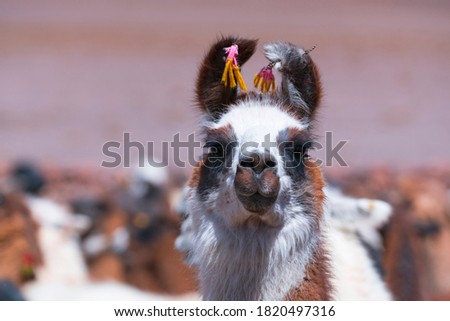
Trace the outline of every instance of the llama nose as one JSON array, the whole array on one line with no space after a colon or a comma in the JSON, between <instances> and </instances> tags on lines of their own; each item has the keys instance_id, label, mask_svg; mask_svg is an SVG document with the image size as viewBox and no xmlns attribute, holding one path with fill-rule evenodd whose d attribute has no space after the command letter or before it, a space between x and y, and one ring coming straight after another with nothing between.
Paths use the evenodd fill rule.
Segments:
<instances>
[{"instance_id":1,"label":"llama nose","mask_svg":"<svg viewBox=\"0 0 450 321\"><path fill-rule=\"evenodd\" d=\"M239 165L242 167L250 168L257 174L262 173L265 169L270 168L274 168L277 164L275 159L271 155L268 151L263 153L253 152L249 152L241 153L240 157L240 161Z\"/></svg>"}]
</instances>

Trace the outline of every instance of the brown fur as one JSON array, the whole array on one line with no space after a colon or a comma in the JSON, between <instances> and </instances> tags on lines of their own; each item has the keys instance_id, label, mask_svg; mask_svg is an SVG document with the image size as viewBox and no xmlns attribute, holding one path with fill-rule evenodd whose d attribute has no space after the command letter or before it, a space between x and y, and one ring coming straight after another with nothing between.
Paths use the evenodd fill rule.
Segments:
<instances>
[{"instance_id":1,"label":"brown fur","mask_svg":"<svg viewBox=\"0 0 450 321\"><path fill-rule=\"evenodd\" d=\"M315 161L307 159L305 162L305 167L308 174L310 178L313 194L315 198L315 211L318 215L319 220L323 214L323 206L325 199L325 195L323 189L325 185L322 172L320 168Z\"/></svg>"},{"instance_id":2,"label":"brown fur","mask_svg":"<svg viewBox=\"0 0 450 321\"><path fill-rule=\"evenodd\" d=\"M198 186L200 178L200 169L202 166L203 161L199 161L195 167L192 172L192 174L188 182L188 186L192 188L194 188L197 186Z\"/></svg>"},{"instance_id":3,"label":"brown fur","mask_svg":"<svg viewBox=\"0 0 450 321\"><path fill-rule=\"evenodd\" d=\"M109 248L94 256L87 259L90 277L96 281L103 280L114 280L127 283L142 289L167 294L178 294L195 291L197 287L195 273L185 265L180 254L175 249L174 240L177 234L179 225L179 217L172 212L168 199L168 193L163 192L161 198L141 210L149 211L150 223L159 224L156 229L155 238L147 242L140 242L134 234L130 234L130 246L124 253L119 253ZM43 191L43 196L58 200L64 204L72 204L74 200L86 198L97 200L105 204L101 211L94 216L94 226L88 233L99 233L111 240L117 228L125 228L129 230L136 224L136 219L139 215L135 207L128 208L130 204L123 194L127 194L129 176L116 171L113 175L90 168L64 168L52 167L43 171L48 183ZM0 252L0 270L4 267L2 254ZM3 231L2 221L0 219L0 232ZM15 273L21 268L14 268Z\"/></svg>"},{"instance_id":4,"label":"brown fur","mask_svg":"<svg viewBox=\"0 0 450 321\"><path fill-rule=\"evenodd\" d=\"M120 256L109 248L107 250L94 257L87 260L89 268L90 277L94 280L98 281L103 280L116 280L124 283L126 279L126 271L124 265ZM99 230L106 238L110 239L113 235L116 229L126 225L126 214L122 211L116 208L114 209L111 204L112 210L101 220L101 224Z\"/></svg>"},{"instance_id":5,"label":"brown fur","mask_svg":"<svg viewBox=\"0 0 450 321\"><path fill-rule=\"evenodd\" d=\"M111 251L107 251L102 253L97 256L92 260L88 260L90 278L95 281L110 280L116 280L120 282L126 282L125 268L119 256L115 253Z\"/></svg>"},{"instance_id":6,"label":"brown fur","mask_svg":"<svg viewBox=\"0 0 450 321\"><path fill-rule=\"evenodd\" d=\"M392 168L382 167L346 174L335 172L328 175L329 179L336 185L342 186L345 192L352 196L384 199L394 206L394 213L389 224L384 230L384 249L383 264L386 280L396 300L434 300L450 293L450 256L448 255L450 247L450 204L447 192L450 187L450 170L447 166L443 167L417 168L411 171L401 172L396 172Z\"/></svg>"},{"instance_id":7,"label":"brown fur","mask_svg":"<svg viewBox=\"0 0 450 321\"><path fill-rule=\"evenodd\" d=\"M330 264L325 250L322 244L319 244L319 246L315 253L311 263L307 266L306 274L301 284L289 293L286 300L295 301L300 300L304 301L327 300L331 300L332 287L330 281ZM317 224L320 224L321 217L323 216L323 205L325 198L324 191L323 193L324 182L321 170L313 160L305 160L305 167L309 177L313 195L315 195L315 200L314 204L317 217Z\"/></svg>"},{"instance_id":8,"label":"brown fur","mask_svg":"<svg viewBox=\"0 0 450 321\"><path fill-rule=\"evenodd\" d=\"M209 114L214 119L219 118L226 110L227 106L231 104L236 100L237 92L237 88L232 89L224 86L221 82L222 75L225 65L225 61L226 55L224 49L234 44L239 45L239 54L237 58L238 65L241 66L253 55L257 44L257 40L250 40L233 37L222 38L216 42L204 59L200 69L197 81L196 92L197 99L200 108L205 114Z\"/></svg>"},{"instance_id":9,"label":"brown fur","mask_svg":"<svg viewBox=\"0 0 450 321\"><path fill-rule=\"evenodd\" d=\"M179 294L195 291L197 287L196 276L193 270L185 265L181 254L175 248L175 240L178 234L175 231L166 233L150 244L143 244L134 240L130 246L127 271L127 281L133 285L142 289L160 293Z\"/></svg>"},{"instance_id":10,"label":"brown fur","mask_svg":"<svg viewBox=\"0 0 450 321\"><path fill-rule=\"evenodd\" d=\"M109 249L88 260L89 270L91 278L95 280L115 280L128 283L140 289L157 293L174 294L181 294L195 291L197 287L196 277L194 271L185 265L180 253L176 251L174 243L177 235L177 226L161 225L158 235L149 242L142 242L132 235L128 249L125 254L119 254ZM127 226L126 215L119 209L116 208L107 214L101 223L101 227L103 234L109 238L118 227Z\"/></svg>"},{"instance_id":11,"label":"brown fur","mask_svg":"<svg viewBox=\"0 0 450 321\"><path fill-rule=\"evenodd\" d=\"M308 266L304 277L300 285L291 291L285 299L288 301L323 301L331 299L332 288L330 283L329 266L329 261L325 252L325 251L321 245L317 250L311 262Z\"/></svg>"},{"instance_id":12,"label":"brown fur","mask_svg":"<svg viewBox=\"0 0 450 321\"><path fill-rule=\"evenodd\" d=\"M24 263L30 263L33 268L42 264L42 256L37 241L37 226L31 217L29 210L20 195L12 193L13 194L2 195L2 203L0 207L0 278L8 278L19 286L29 279L33 275L23 275L22 270ZM32 262L26 262L28 257Z\"/></svg>"},{"instance_id":13,"label":"brown fur","mask_svg":"<svg viewBox=\"0 0 450 321\"><path fill-rule=\"evenodd\" d=\"M304 54L293 44L282 42L266 47L268 57L277 57L269 53L272 49L281 61L281 73L283 78L279 90L275 93L262 94L251 92L238 95L237 90L228 88L220 82L225 63L224 48L234 44L239 46L238 64L243 65L255 51L256 40L245 40L231 37L219 40L211 47L200 68L196 91L198 103L203 114L213 121L220 119L239 99L273 104L274 108L278 105L295 118L309 121L313 120L321 98L321 86L318 70L308 54ZM300 143L307 143L311 136L309 131L292 130L290 134L295 141L294 149L285 149L288 161L283 158L284 164L277 164L273 159L270 163L260 161L268 155L241 155L234 179L234 189L241 203L247 211L243 214L254 213L265 214L277 199L280 186L279 178L275 172L275 166L284 166L294 186L290 189L289 202L301 204L304 211L312 216L313 227L308 232L312 233L312 252L316 237L315 233L321 233L320 226L322 221L324 196L322 189L324 184L320 168L313 161L306 159L305 163L299 162L307 157L305 153L308 146L299 154L296 149ZM328 260L320 242L320 235L317 235L320 244L310 263L303 261L306 267L306 276L298 288L288 295L288 299L319 300L330 299L331 287L328 273L329 267ZM205 158L197 164L188 185L201 197L196 201L207 203L215 198L210 193L219 189L224 177L229 178L231 173L222 167L208 167L209 161ZM237 288L223 289L221 296L214 296L220 286L215 283L217 271L209 267L203 282L204 294L207 299L221 297L236 298ZM257 292L261 289L252 289L248 283L248 294L258 297ZM253 222L253 216L243 216L242 221L249 220L258 228L257 223ZM228 268L227 263L219 262L215 268ZM226 278L220 280L226 285L237 283L233 281L223 282ZM282 288L284 292L293 285L289 284ZM226 276L232 278L237 274L232 273ZM230 225L235 224L232 217ZM284 136L281 142L287 142ZM277 234L273 237L285 237ZM253 242L251 238L244 242ZM243 299L247 293L241 293ZM268 290L268 297L273 294ZM243 287L241 279L238 284ZM269 266L274 262L266 262ZM250 264L249 271L253 273ZM281 216L285 213L276 213ZM239 217L236 221L240 224ZM210 134L206 129L206 135Z\"/></svg>"}]
</instances>

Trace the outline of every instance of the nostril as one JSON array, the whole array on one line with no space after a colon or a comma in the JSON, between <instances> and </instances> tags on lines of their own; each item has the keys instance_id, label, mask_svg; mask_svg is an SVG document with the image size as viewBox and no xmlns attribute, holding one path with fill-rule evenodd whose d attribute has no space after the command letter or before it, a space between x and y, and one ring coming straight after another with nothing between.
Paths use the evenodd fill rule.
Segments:
<instances>
[{"instance_id":1,"label":"nostril","mask_svg":"<svg viewBox=\"0 0 450 321\"><path fill-rule=\"evenodd\" d=\"M266 167L270 167L268 168L274 167L276 166L276 162L274 160L270 159L266 160L265 163Z\"/></svg>"},{"instance_id":2,"label":"nostril","mask_svg":"<svg viewBox=\"0 0 450 321\"><path fill-rule=\"evenodd\" d=\"M276 167L277 163L276 160L273 159L269 153L262 154L262 155L258 153L246 153L248 154L243 154L241 155L240 164L241 167L250 168L256 173L258 174L265 170L267 168L272 168Z\"/></svg>"},{"instance_id":3,"label":"nostril","mask_svg":"<svg viewBox=\"0 0 450 321\"><path fill-rule=\"evenodd\" d=\"M253 159L244 159L240 161L240 165L243 167L253 168L255 165L255 163Z\"/></svg>"}]
</instances>

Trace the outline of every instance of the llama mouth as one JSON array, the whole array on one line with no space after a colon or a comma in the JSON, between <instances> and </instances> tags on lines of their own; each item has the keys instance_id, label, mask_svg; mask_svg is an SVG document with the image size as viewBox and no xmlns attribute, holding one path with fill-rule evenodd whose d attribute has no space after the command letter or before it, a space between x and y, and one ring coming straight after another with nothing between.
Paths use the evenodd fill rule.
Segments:
<instances>
[{"instance_id":1,"label":"llama mouth","mask_svg":"<svg viewBox=\"0 0 450 321\"><path fill-rule=\"evenodd\" d=\"M257 192L251 196L247 196L239 194L237 194L239 200L245 209L250 212L261 215L266 213L274 204L277 198L276 196L268 197L264 196Z\"/></svg>"},{"instance_id":2,"label":"llama mouth","mask_svg":"<svg viewBox=\"0 0 450 321\"><path fill-rule=\"evenodd\" d=\"M260 173L257 173L251 169L238 166L234 184L235 190L239 200L247 211L261 215L267 212L272 207L276 200L279 192L280 186L279 177L278 177L274 168L270 168L266 169Z\"/></svg>"}]
</instances>

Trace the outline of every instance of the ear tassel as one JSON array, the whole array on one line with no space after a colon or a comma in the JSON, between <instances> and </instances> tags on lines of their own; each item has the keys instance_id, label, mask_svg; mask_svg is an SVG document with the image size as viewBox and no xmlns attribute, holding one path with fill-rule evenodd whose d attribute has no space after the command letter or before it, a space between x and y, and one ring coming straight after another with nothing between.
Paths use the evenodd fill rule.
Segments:
<instances>
[{"instance_id":1,"label":"ear tassel","mask_svg":"<svg viewBox=\"0 0 450 321\"><path fill-rule=\"evenodd\" d=\"M228 54L223 74L221 80L223 84L227 87L235 88L238 84L242 90L246 91L247 89L239 68L236 58L238 54L238 47L235 43L232 46L225 48L225 52Z\"/></svg>"},{"instance_id":2,"label":"ear tassel","mask_svg":"<svg viewBox=\"0 0 450 321\"><path fill-rule=\"evenodd\" d=\"M247 91L247 86L246 86L240 71L236 58L238 55L238 47L235 43L229 47L225 48L224 49L227 54L227 58L221 80L226 87L235 88L239 85L242 90ZM272 69L276 62L272 62L266 66L261 69L258 74L255 75L254 80L254 86L260 89L262 93L267 93L275 90L275 78L272 72Z\"/></svg>"},{"instance_id":3,"label":"ear tassel","mask_svg":"<svg viewBox=\"0 0 450 321\"><path fill-rule=\"evenodd\" d=\"M24 281L32 280L35 276L33 266L35 261L33 256L29 253L27 253L23 255L22 259L22 263L21 270L20 269L21 276Z\"/></svg>"},{"instance_id":4,"label":"ear tassel","mask_svg":"<svg viewBox=\"0 0 450 321\"><path fill-rule=\"evenodd\" d=\"M276 63L272 62L270 64L264 67L255 75L254 80L254 84L255 88L261 87L260 88L262 93L266 93L270 91L274 91L275 89L275 78L272 72L272 69L275 64Z\"/></svg>"}]
</instances>

